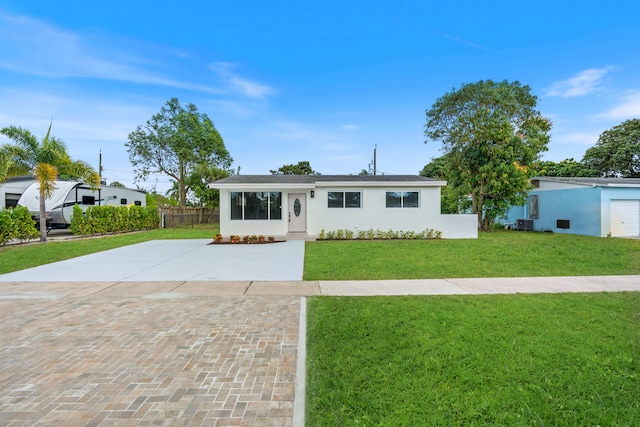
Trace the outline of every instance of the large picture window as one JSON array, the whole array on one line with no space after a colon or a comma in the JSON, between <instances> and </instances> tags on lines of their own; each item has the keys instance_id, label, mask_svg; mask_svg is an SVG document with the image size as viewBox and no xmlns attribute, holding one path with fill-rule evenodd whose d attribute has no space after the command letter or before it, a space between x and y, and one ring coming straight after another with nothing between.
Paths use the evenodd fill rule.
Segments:
<instances>
[{"instance_id":1,"label":"large picture window","mask_svg":"<svg viewBox=\"0 0 640 427\"><path fill-rule=\"evenodd\" d=\"M230 196L231 200L231 220L278 220L282 219L282 207L281 203L282 197L281 192L231 192Z\"/></svg>"},{"instance_id":2,"label":"large picture window","mask_svg":"<svg viewBox=\"0 0 640 427\"><path fill-rule=\"evenodd\" d=\"M419 208L419 198L417 190L416 192L386 192L386 208Z\"/></svg>"},{"instance_id":3,"label":"large picture window","mask_svg":"<svg viewBox=\"0 0 640 427\"><path fill-rule=\"evenodd\" d=\"M354 192L350 191L344 192L328 191L328 208L361 208L361 192Z\"/></svg>"}]
</instances>

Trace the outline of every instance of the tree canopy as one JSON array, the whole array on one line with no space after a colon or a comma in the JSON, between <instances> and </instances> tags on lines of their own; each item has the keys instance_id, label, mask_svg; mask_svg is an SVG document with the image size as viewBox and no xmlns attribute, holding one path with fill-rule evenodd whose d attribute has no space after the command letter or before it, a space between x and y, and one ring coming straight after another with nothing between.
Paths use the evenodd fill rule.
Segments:
<instances>
[{"instance_id":1,"label":"tree canopy","mask_svg":"<svg viewBox=\"0 0 640 427\"><path fill-rule=\"evenodd\" d=\"M309 161L301 161L296 164L284 165L276 170L270 170L271 173L275 175L321 175L312 169L310 165Z\"/></svg>"},{"instance_id":2,"label":"tree canopy","mask_svg":"<svg viewBox=\"0 0 640 427\"><path fill-rule=\"evenodd\" d=\"M460 193L460 189L451 185L447 185L441 189L441 213L446 214L456 214L465 212L470 209L471 202L467 193ZM424 166L419 175L446 181L450 181L450 174L448 160L448 154L443 156L431 159L431 162Z\"/></svg>"},{"instance_id":3,"label":"tree canopy","mask_svg":"<svg viewBox=\"0 0 640 427\"><path fill-rule=\"evenodd\" d=\"M601 176L599 172L591 168L587 165L572 158L568 158L559 162L549 161L542 161L535 163L532 167L534 175L539 176L562 177L597 177Z\"/></svg>"},{"instance_id":4,"label":"tree canopy","mask_svg":"<svg viewBox=\"0 0 640 427\"><path fill-rule=\"evenodd\" d=\"M206 164L208 168L214 168L221 171L227 171L231 167L232 159L221 136L208 116L203 113L199 113L196 106L192 104L181 106L177 98L171 98L153 117L130 134L126 146L137 180L143 180L151 173L164 173L175 181L178 187L180 206L186 206L187 193L190 189L189 184L193 174L197 173L200 165Z\"/></svg>"},{"instance_id":5,"label":"tree canopy","mask_svg":"<svg viewBox=\"0 0 640 427\"><path fill-rule=\"evenodd\" d=\"M456 194L467 194L471 199L473 212L477 214L480 229L490 232L497 217L504 215L509 206L523 203L531 173L530 166L539 159L540 153L547 150L551 124L537 109L537 97L531 93L529 86L507 81L497 82L488 80L464 85L440 97L426 113L425 135L429 140L441 142L446 158L449 182L456 190Z\"/></svg>"},{"instance_id":6,"label":"tree canopy","mask_svg":"<svg viewBox=\"0 0 640 427\"><path fill-rule=\"evenodd\" d=\"M588 167L598 172L600 176L611 177L640 178L640 119L630 119L610 129L603 132L599 137L597 143L586 151L583 161Z\"/></svg>"},{"instance_id":7,"label":"tree canopy","mask_svg":"<svg viewBox=\"0 0 640 427\"><path fill-rule=\"evenodd\" d=\"M50 197L55 189L55 181L58 177L83 181L94 187L98 186L100 182L99 174L86 162L72 160L67 151L66 146L63 141L51 135L52 122L44 138L40 141L28 130L14 126L5 127L0 132L15 142L11 144L4 144L0 149L0 182L9 177L30 174L34 175L39 184L40 191L39 222L41 241L46 241L46 215L45 200Z\"/></svg>"}]
</instances>

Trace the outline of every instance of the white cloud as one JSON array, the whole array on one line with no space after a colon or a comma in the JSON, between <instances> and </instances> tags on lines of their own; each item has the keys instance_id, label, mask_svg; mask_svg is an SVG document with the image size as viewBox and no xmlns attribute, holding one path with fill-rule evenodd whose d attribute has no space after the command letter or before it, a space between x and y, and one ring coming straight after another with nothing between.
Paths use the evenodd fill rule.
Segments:
<instances>
[{"instance_id":1,"label":"white cloud","mask_svg":"<svg viewBox=\"0 0 640 427\"><path fill-rule=\"evenodd\" d=\"M599 118L622 120L640 117L640 91L636 91L625 94L621 99L621 102L616 106L602 114L596 115Z\"/></svg>"},{"instance_id":2,"label":"white cloud","mask_svg":"<svg viewBox=\"0 0 640 427\"><path fill-rule=\"evenodd\" d=\"M0 12L0 37L3 41L3 52L0 58L0 68L23 73L48 77L73 77L94 78L164 86L210 93L221 93L219 89L173 79L148 68L159 65L135 51L136 42L132 40L119 40L113 36L106 38L88 33L76 33L33 18Z\"/></svg>"},{"instance_id":3,"label":"white cloud","mask_svg":"<svg viewBox=\"0 0 640 427\"><path fill-rule=\"evenodd\" d=\"M358 125L354 124L347 124L340 126L341 131L342 130L349 131L354 131L359 130L360 127Z\"/></svg>"},{"instance_id":4,"label":"white cloud","mask_svg":"<svg viewBox=\"0 0 640 427\"><path fill-rule=\"evenodd\" d=\"M446 33L439 32L434 30L433 33L445 38L452 40L456 42L464 44L477 49L485 50L486 48L483 46L466 40Z\"/></svg>"},{"instance_id":5,"label":"white cloud","mask_svg":"<svg viewBox=\"0 0 640 427\"><path fill-rule=\"evenodd\" d=\"M546 96L559 96L565 98L577 97L587 95L593 92L597 89L603 78L609 71L613 70L614 67L608 66L608 67L597 69L593 68L582 71L573 77L566 80L555 82L552 85L547 91Z\"/></svg>"},{"instance_id":6,"label":"white cloud","mask_svg":"<svg viewBox=\"0 0 640 427\"><path fill-rule=\"evenodd\" d=\"M254 98L263 98L274 93L274 91L271 87L251 81L241 76L234 72L236 65L228 62L218 62L210 65L209 68L223 78L231 89L247 97Z\"/></svg>"}]
</instances>

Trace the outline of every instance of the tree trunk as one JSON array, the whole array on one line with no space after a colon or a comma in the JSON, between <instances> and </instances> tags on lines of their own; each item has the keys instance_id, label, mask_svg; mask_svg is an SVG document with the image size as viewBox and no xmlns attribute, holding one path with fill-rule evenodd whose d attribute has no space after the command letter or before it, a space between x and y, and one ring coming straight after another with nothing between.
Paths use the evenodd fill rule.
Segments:
<instances>
[{"instance_id":1,"label":"tree trunk","mask_svg":"<svg viewBox=\"0 0 640 427\"><path fill-rule=\"evenodd\" d=\"M179 170L179 189L180 205L182 209L183 215L186 211L186 195L185 182L184 163L182 159L180 159Z\"/></svg>"},{"instance_id":2,"label":"tree trunk","mask_svg":"<svg viewBox=\"0 0 640 427\"><path fill-rule=\"evenodd\" d=\"M39 208L39 212L40 242L46 242L47 240L46 215L45 198L44 186L40 182L40 187L39 194L40 192Z\"/></svg>"}]
</instances>

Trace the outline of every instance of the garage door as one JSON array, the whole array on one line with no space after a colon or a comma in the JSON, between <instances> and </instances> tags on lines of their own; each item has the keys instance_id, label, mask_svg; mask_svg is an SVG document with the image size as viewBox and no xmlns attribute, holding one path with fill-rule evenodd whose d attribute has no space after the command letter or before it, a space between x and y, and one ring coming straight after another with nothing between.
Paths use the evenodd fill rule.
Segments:
<instances>
[{"instance_id":1,"label":"garage door","mask_svg":"<svg viewBox=\"0 0 640 427\"><path fill-rule=\"evenodd\" d=\"M611 236L640 236L640 200L612 200L610 206Z\"/></svg>"}]
</instances>

